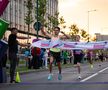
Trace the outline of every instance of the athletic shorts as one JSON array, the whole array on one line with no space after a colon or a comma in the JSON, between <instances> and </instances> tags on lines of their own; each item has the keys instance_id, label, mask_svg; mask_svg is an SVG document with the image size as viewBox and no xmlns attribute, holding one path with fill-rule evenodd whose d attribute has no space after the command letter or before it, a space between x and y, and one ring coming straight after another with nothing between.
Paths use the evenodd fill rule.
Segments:
<instances>
[{"instance_id":1,"label":"athletic shorts","mask_svg":"<svg viewBox=\"0 0 108 90\"><path fill-rule=\"evenodd\" d=\"M103 62L104 61L104 57L99 57L99 59Z\"/></svg>"},{"instance_id":2,"label":"athletic shorts","mask_svg":"<svg viewBox=\"0 0 108 90\"><path fill-rule=\"evenodd\" d=\"M53 56L54 60L56 60L56 62L61 62L61 59L60 52L56 52L50 51L50 56Z\"/></svg>"},{"instance_id":3,"label":"athletic shorts","mask_svg":"<svg viewBox=\"0 0 108 90\"><path fill-rule=\"evenodd\" d=\"M82 57L78 55L76 56L74 56L74 64L81 63Z\"/></svg>"}]
</instances>

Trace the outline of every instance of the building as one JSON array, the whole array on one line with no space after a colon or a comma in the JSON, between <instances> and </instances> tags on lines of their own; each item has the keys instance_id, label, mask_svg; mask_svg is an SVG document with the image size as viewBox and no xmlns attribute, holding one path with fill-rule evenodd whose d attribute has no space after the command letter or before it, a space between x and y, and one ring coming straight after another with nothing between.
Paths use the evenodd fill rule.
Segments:
<instances>
[{"instance_id":1,"label":"building","mask_svg":"<svg viewBox=\"0 0 108 90\"><path fill-rule=\"evenodd\" d=\"M10 23L10 27L9 25L10 28L13 27L19 28L17 29L26 33L21 34L23 33L18 34L20 35L27 36L27 31L28 29L26 24L25 23L25 19L24 21L25 17L26 14L27 10L27 9L25 5L25 2L28 0L10 0L10 4L9 2L8 6L1 17L2 18L6 20ZM54 15L56 11L57 13L58 9L58 0L48 0L47 5L46 4L47 8L46 16L45 16L47 19L48 15ZM30 27L30 34L32 35L36 35L36 32L33 27L34 22L33 22ZM32 12L32 13L34 20L35 21L36 21L35 16L35 11ZM36 4L36 0L33 0L33 5L35 9ZM5 36L8 36L9 35L9 31L8 30L5 34ZM34 38L36 37L32 36L30 37ZM25 42L27 41L23 41L21 42Z\"/></svg>"},{"instance_id":2,"label":"building","mask_svg":"<svg viewBox=\"0 0 108 90\"><path fill-rule=\"evenodd\" d=\"M101 41L108 40L108 35L104 35L99 33L95 33L97 41Z\"/></svg>"}]
</instances>

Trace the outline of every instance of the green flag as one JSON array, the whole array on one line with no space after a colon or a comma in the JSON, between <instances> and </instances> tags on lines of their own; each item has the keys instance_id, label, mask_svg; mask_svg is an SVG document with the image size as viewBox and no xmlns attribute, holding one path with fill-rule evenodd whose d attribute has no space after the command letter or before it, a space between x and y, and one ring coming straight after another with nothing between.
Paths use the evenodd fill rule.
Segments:
<instances>
[{"instance_id":1,"label":"green flag","mask_svg":"<svg viewBox=\"0 0 108 90\"><path fill-rule=\"evenodd\" d=\"M0 39L2 39L4 34L8 27L9 23L6 21L0 18Z\"/></svg>"}]
</instances>

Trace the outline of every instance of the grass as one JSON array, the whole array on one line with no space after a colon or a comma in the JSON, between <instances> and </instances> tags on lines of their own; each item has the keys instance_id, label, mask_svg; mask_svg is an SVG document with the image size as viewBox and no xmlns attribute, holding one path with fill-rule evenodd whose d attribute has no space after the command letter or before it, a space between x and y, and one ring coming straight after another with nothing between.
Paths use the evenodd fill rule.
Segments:
<instances>
[{"instance_id":1,"label":"grass","mask_svg":"<svg viewBox=\"0 0 108 90\"><path fill-rule=\"evenodd\" d=\"M26 62L26 60L20 59L19 62L19 64L25 64ZM10 62L11 61L7 60L7 64L10 64Z\"/></svg>"},{"instance_id":2,"label":"grass","mask_svg":"<svg viewBox=\"0 0 108 90\"><path fill-rule=\"evenodd\" d=\"M26 60L19 60L19 64L25 64L26 62Z\"/></svg>"},{"instance_id":3,"label":"grass","mask_svg":"<svg viewBox=\"0 0 108 90\"><path fill-rule=\"evenodd\" d=\"M26 66L20 66L22 67L18 67L17 66L16 71L22 72L25 71L25 72L29 70Z\"/></svg>"}]
</instances>

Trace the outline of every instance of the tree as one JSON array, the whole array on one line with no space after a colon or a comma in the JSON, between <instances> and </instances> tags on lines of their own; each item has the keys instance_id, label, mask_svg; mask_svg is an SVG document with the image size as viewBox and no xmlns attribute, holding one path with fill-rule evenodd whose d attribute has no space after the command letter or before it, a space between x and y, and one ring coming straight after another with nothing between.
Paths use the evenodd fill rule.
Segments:
<instances>
[{"instance_id":1,"label":"tree","mask_svg":"<svg viewBox=\"0 0 108 90\"><path fill-rule=\"evenodd\" d=\"M76 39L76 37L79 33L79 29L76 24L74 24L69 27L70 28L70 32L69 35L70 35L72 40L75 41Z\"/></svg>"},{"instance_id":2,"label":"tree","mask_svg":"<svg viewBox=\"0 0 108 90\"><path fill-rule=\"evenodd\" d=\"M62 15L59 19L60 26L63 28L66 28L65 22L66 23L63 16Z\"/></svg>"},{"instance_id":3,"label":"tree","mask_svg":"<svg viewBox=\"0 0 108 90\"><path fill-rule=\"evenodd\" d=\"M48 15L49 24L48 22L49 26L48 24L48 32L51 33L52 33L52 28L59 25L59 22L58 17L59 13L57 12L53 15Z\"/></svg>"},{"instance_id":4,"label":"tree","mask_svg":"<svg viewBox=\"0 0 108 90\"><path fill-rule=\"evenodd\" d=\"M27 0L25 3L27 10L27 12L25 18L25 23L27 24L28 28L28 36L29 38L30 29L30 24L32 24L33 20L32 14L33 6L32 0ZM28 44L29 40L28 38L27 42Z\"/></svg>"},{"instance_id":5,"label":"tree","mask_svg":"<svg viewBox=\"0 0 108 90\"><path fill-rule=\"evenodd\" d=\"M57 12L53 15L55 16L49 15L48 14L48 18L50 22L48 23L52 24L52 27L58 26L59 24L58 15L60 14Z\"/></svg>"},{"instance_id":6,"label":"tree","mask_svg":"<svg viewBox=\"0 0 108 90\"><path fill-rule=\"evenodd\" d=\"M47 23L45 18L46 12L47 6L46 8L47 0L38 0L38 20L42 25L47 27L47 24L49 23ZM36 12L36 9L35 10ZM36 17L37 17L37 16L36 15Z\"/></svg>"},{"instance_id":7,"label":"tree","mask_svg":"<svg viewBox=\"0 0 108 90\"><path fill-rule=\"evenodd\" d=\"M95 37L94 37L90 40L95 41L98 39Z\"/></svg>"},{"instance_id":8,"label":"tree","mask_svg":"<svg viewBox=\"0 0 108 90\"><path fill-rule=\"evenodd\" d=\"M50 22L48 23L53 25L52 26L52 27L59 26L59 24L62 28L66 28L66 25L63 25L66 23L62 15L60 18L58 18L59 14L59 12L57 12L53 15L55 16L50 16L49 14L48 18ZM51 28L48 28L50 29L50 33L51 31L52 33Z\"/></svg>"},{"instance_id":9,"label":"tree","mask_svg":"<svg viewBox=\"0 0 108 90\"><path fill-rule=\"evenodd\" d=\"M85 39L87 42L89 35L84 29L83 29L82 28L80 33L84 40Z\"/></svg>"},{"instance_id":10,"label":"tree","mask_svg":"<svg viewBox=\"0 0 108 90\"><path fill-rule=\"evenodd\" d=\"M86 34L88 33L84 30L82 28L80 33L83 38L86 38L88 34Z\"/></svg>"}]
</instances>

